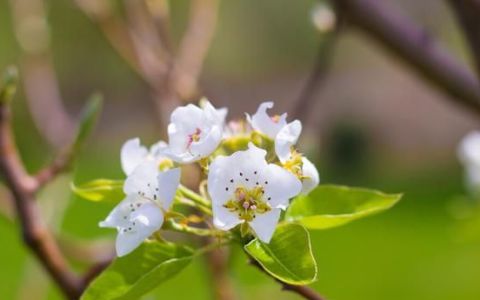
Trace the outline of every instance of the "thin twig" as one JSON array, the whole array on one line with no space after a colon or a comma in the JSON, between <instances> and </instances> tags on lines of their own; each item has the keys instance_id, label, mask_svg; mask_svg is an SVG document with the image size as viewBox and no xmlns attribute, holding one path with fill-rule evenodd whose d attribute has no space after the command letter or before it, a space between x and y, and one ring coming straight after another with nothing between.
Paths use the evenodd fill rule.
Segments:
<instances>
[{"instance_id":1,"label":"thin twig","mask_svg":"<svg viewBox=\"0 0 480 300\"><path fill-rule=\"evenodd\" d=\"M207 262L207 266L210 271L211 277L211 284L213 288L214 295L214 299L219 300L230 300L235 299L234 294L234 290L228 274L228 260L229 254L226 249L222 248L218 248L205 254L205 258ZM215 243L216 241L212 238L205 239L205 244Z\"/></svg>"},{"instance_id":2,"label":"thin twig","mask_svg":"<svg viewBox=\"0 0 480 300\"><path fill-rule=\"evenodd\" d=\"M203 64L215 30L218 10L218 0L192 0L187 28L180 40L177 52L171 38L168 4L163 0L149 0L125 1L127 21L122 20L120 16L114 15L107 4L100 4L93 0L74 0L77 5L91 20L97 24L114 49L127 63L149 86L152 92L152 99L155 106L160 128L164 128L171 112L175 107L197 96L199 90L198 83Z\"/></svg>"},{"instance_id":3,"label":"thin twig","mask_svg":"<svg viewBox=\"0 0 480 300\"><path fill-rule=\"evenodd\" d=\"M301 91L299 97L294 106L292 116L293 119L300 119L306 123L308 118L308 112L310 112L314 101L316 93L326 76L331 63L337 37L339 33L336 31L334 32L328 33L324 40L320 46L314 64L313 69L305 85Z\"/></svg>"},{"instance_id":4,"label":"thin twig","mask_svg":"<svg viewBox=\"0 0 480 300\"><path fill-rule=\"evenodd\" d=\"M74 153L69 149L62 151L51 163L42 169L37 172L34 177L36 184L34 190L35 191L39 189L44 186L55 178L62 173L69 171L74 159Z\"/></svg>"},{"instance_id":5,"label":"thin twig","mask_svg":"<svg viewBox=\"0 0 480 300\"><path fill-rule=\"evenodd\" d=\"M479 21L480 19L479 0L448 0L449 3L457 17L458 20L465 34L466 39L471 49L471 52L476 66L477 74L480 78L480 25Z\"/></svg>"},{"instance_id":6,"label":"thin twig","mask_svg":"<svg viewBox=\"0 0 480 300\"><path fill-rule=\"evenodd\" d=\"M347 23L356 26L404 61L415 71L436 87L452 97L452 100L480 115L480 86L475 75L463 66L443 48L424 30L411 21L388 6L384 1L372 0L336 0L331 2L336 5L337 11Z\"/></svg>"},{"instance_id":7,"label":"thin twig","mask_svg":"<svg viewBox=\"0 0 480 300\"><path fill-rule=\"evenodd\" d=\"M42 220L40 214L33 191L36 184L35 180L26 173L25 169L18 156L16 147L13 140L10 122L10 110L7 103L0 101L0 170L5 178L6 184L13 194L14 202L16 210L21 227L24 241L51 276L68 299L77 299L81 293L82 289L81 280L69 267L54 238Z\"/></svg>"},{"instance_id":8,"label":"thin twig","mask_svg":"<svg viewBox=\"0 0 480 300\"><path fill-rule=\"evenodd\" d=\"M316 291L306 286L298 285L292 285L284 282L272 277L269 273L266 272L263 268L257 261L250 257L249 258L249 263L270 277L271 277L282 286L282 290L289 291L298 295L304 298L304 299L315 300L325 300L325 298L317 293Z\"/></svg>"},{"instance_id":9,"label":"thin twig","mask_svg":"<svg viewBox=\"0 0 480 300\"><path fill-rule=\"evenodd\" d=\"M191 0L190 17L187 29L184 34L180 43L178 53L176 58L173 73L174 71L175 88L183 99L190 99L198 95L198 80L215 31L217 20L218 9L219 5L218 0Z\"/></svg>"}]
</instances>

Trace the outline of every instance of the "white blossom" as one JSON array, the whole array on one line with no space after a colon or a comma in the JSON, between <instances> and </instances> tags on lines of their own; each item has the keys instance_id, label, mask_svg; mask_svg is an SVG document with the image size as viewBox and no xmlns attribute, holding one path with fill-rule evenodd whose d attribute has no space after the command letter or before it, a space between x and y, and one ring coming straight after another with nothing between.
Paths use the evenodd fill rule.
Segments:
<instances>
[{"instance_id":1,"label":"white blossom","mask_svg":"<svg viewBox=\"0 0 480 300\"><path fill-rule=\"evenodd\" d=\"M282 128L275 137L275 151L277 156L282 163L284 163L291 158L292 148L297 142L302 130L302 125L300 121L296 120L290 123L289 123Z\"/></svg>"},{"instance_id":2,"label":"white blossom","mask_svg":"<svg viewBox=\"0 0 480 300\"><path fill-rule=\"evenodd\" d=\"M289 204L289 199L300 193L302 185L299 179L293 174L278 165L267 163L265 159L266 151L257 147L250 143L248 149L244 151L238 151L229 156L219 156L209 165L208 184L208 189L212 202L214 225L221 230L228 230L246 221L261 241L269 243L279 219L281 210L286 209Z\"/></svg>"},{"instance_id":3,"label":"white blossom","mask_svg":"<svg viewBox=\"0 0 480 300\"><path fill-rule=\"evenodd\" d=\"M160 141L153 145L148 149L140 143L140 138L134 138L126 141L122 146L120 155L121 159L121 165L124 172L127 176L131 174L135 168L146 160L154 161L159 163L162 160L167 158L163 154L163 152L167 146L166 142Z\"/></svg>"},{"instance_id":4,"label":"white blossom","mask_svg":"<svg viewBox=\"0 0 480 300\"><path fill-rule=\"evenodd\" d=\"M247 120L251 125L253 129L263 133L273 139L274 139L279 131L287 124L286 120L287 116L287 112L281 115L277 115L271 116L267 114L267 110L273 108L274 105L273 102L262 102L259 106L255 114L251 116L247 113Z\"/></svg>"},{"instance_id":5,"label":"white blossom","mask_svg":"<svg viewBox=\"0 0 480 300\"><path fill-rule=\"evenodd\" d=\"M468 134L464 137L459 145L458 150L458 155L459 159L462 163L465 169L466 178L466 182L468 186L473 192L478 193L480 190L480 131L473 131Z\"/></svg>"},{"instance_id":6,"label":"white blossom","mask_svg":"<svg viewBox=\"0 0 480 300\"><path fill-rule=\"evenodd\" d=\"M313 163L309 161L306 157L302 157L302 192L303 194L307 194L311 191L319 184L320 180L319 172L318 171Z\"/></svg>"},{"instance_id":7,"label":"white blossom","mask_svg":"<svg viewBox=\"0 0 480 300\"><path fill-rule=\"evenodd\" d=\"M215 109L208 101L204 101L203 108L190 104L175 109L171 115L171 119L168 128L169 144L165 154L175 161L181 163L188 163L193 162L208 156L217 148L221 142L227 109Z\"/></svg>"},{"instance_id":8,"label":"white blossom","mask_svg":"<svg viewBox=\"0 0 480 300\"><path fill-rule=\"evenodd\" d=\"M105 227L116 228L118 232L116 243L116 251L118 256L123 256L129 253L139 246L142 242L156 231L160 229L164 220L164 212L168 210L174 198L180 179L180 169L178 168L163 171L159 171L158 166L154 161L145 161L137 166L134 170L127 178L124 185L124 192L127 197L114 208L104 221L100 222L100 227Z\"/></svg>"}]
</instances>

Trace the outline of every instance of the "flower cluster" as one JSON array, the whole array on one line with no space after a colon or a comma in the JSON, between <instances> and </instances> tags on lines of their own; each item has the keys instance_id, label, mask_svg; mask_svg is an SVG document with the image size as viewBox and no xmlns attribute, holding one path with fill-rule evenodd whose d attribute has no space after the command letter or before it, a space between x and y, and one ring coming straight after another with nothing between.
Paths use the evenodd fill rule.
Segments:
<instances>
[{"instance_id":1,"label":"flower cluster","mask_svg":"<svg viewBox=\"0 0 480 300\"><path fill-rule=\"evenodd\" d=\"M319 175L314 165L295 148L297 142L302 130L301 122L297 120L287 123L287 114L271 116L266 112L273 107L273 102L266 102L261 104L255 114L246 116L246 121L225 123L227 108L216 109L206 100L202 100L199 107L191 104L176 109L172 112L168 132L168 143L161 141L148 148L141 145L138 138L128 140L121 149L121 165L127 177L123 189L125 197L99 226L116 228L118 232L116 247L118 256L125 255L132 251L147 238L161 228L175 198L177 190L180 186L180 167L185 164L198 163L206 173L207 196L213 216L213 225L220 230L227 231L239 226L242 235L253 233L266 244L270 241L283 210L288 207L290 199L301 193L307 193L319 184Z\"/></svg>"}]
</instances>

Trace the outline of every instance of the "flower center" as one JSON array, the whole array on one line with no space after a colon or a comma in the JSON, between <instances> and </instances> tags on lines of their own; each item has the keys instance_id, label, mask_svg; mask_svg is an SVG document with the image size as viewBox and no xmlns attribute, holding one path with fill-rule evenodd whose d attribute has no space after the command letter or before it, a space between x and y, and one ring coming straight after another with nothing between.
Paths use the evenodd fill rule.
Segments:
<instances>
[{"instance_id":1,"label":"flower center","mask_svg":"<svg viewBox=\"0 0 480 300\"><path fill-rule=\"evenodd\" d=\"M194 142L198 142L200 140L200 136L202 132L200 128L196 128L194 133L188 135L188 148Z\"/></svg>"},{"instance_id":2,"label":"flower center","mask_svg":"<svg viewBox=\"0 0 480 300\"><path fill-rule=\"evenodd\" d=\"M283 165L284 168L289 171L295 175L299 178L301 178L303 174L302 173L303 162L302 161L302 156L297 150L293 149L292 148L289 160L286 161Z\"/></svg>"},{"instance_id":3,"label":"flower center","mask_svg":"<svg viewBox=\"0 0 480 300\"><path fill-rule=\"evenodd\" d=\"M271 116L271 120L275 123L279 123L280 119L280 115L273 115L275 116Z\"/></svg>"},{"instance_id":4,"label":"flower center","mask_svg":"<svg viewBox=\"0 0 480 300\"><path fill-rule=\"evenodd\" d=\"M234 197L226 202L223 206L231 212L237 213L240 219L247 221L251 221L255 218L257 213L262 214L271 210L270 206L264 199L264 190L262 186L257 186L251 189L247 189L243 187L237 187L234 194Z\"/></svg>"}]
</instances>

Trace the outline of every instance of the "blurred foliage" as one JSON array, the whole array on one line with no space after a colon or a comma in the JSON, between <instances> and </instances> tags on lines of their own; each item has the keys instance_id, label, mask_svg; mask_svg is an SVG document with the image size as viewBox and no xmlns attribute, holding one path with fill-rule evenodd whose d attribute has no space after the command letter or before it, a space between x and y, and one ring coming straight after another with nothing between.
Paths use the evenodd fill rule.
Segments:
<instances>
[{"instance_id":1,"label":"blurred foliage","mask_svg":"<svg viewBox=\"0 0 480 300\"><path fill-rule=\"evenodd\" d=\"M404 192L405 196L398 206L386 213L329 231L315 231L311 236L319 268L318 273L319 280L313 286L329 299L381 299L398 300L411 299L432 300L451 299L476 300L480 298L480 240L459 241L454 230L458 224L447 209L452 198L464 193L461 175L456 165L442 163L435 167L406 174L399 173L386 163L378 170L372 170L369 164L377 159L371 151L369 136L362 127L346 124L333 130L317 162L323 183L356 184L384 190L391 193ZM72 1L50 0L48 4L54 61L64 96L71 110L77 110L93 88L104 92L106 102L104 124L93 137L78 161L73 177L74 182L85 182L94 178L123 178L119 161L119 151L122 141L138 126L143 128L142 137L157 139L150 123L148 93L144 85L111 49L97 28L73 6ZM247 1L223 1L220 13L221 18L213 44L207 60L205 77L219 77L253 83L265 77L309 67L320 39L308 19L314 0L289 1L288 0ZM27 284L26 278L36 264L24 248L16 224L2 218L0 222L0 236L4 246L0 248L0 299L18 299L19 294L35 295L35 299L60 299L59 293L41 270L35 278L47 290L46 294ZM62 235L83 239L92 239L115 236L112 231L98 228L98 224L112 208L113 204L88 202L65 193L55 197L54 201L68 204L60 231ZM243 249L234 249L231 262L231 276L240 299L298 299L293 295L281 291L277 283L247 264ZM51 158L52 153L33 125L20 89L18 100L13 103L15 136L22 156L29 170L37 170ZM167 282L145 299L212 299L203 259L196 259L179 276ZM8 1L0 1L0 69L20 61L20 53L14 37ZM185 28L188 0L172 1L175 37ZM117 121L117 104L131 102L127 115L134 120L123 126L123 120ZM361 49L347 47L355 58ZM458 36L454 36L454 48L458 48ZM435 30L448 25L446 21L441 24ZM134 114L141 108L141 115Z\"/></svg>"}]
</instances>

